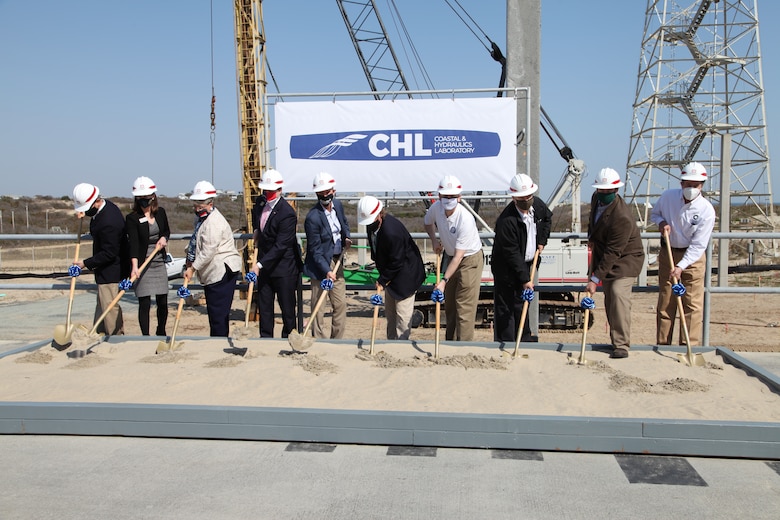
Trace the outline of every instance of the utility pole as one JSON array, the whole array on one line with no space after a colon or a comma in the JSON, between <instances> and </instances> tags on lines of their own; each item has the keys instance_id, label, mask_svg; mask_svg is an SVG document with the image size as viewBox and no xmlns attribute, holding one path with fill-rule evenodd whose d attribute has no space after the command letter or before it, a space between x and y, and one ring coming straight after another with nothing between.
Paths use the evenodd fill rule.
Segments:
<instances>
[{"instance_id":1,"label":"utility pole","mask_svg":"<svg viewBox=\"0 0 780 520\"><path fill-rule=\"evenodd\" d=\"M540 117L540 92L541 36L541 2L537 0L507 0L506 6L507 15L506 42L507 54L507 87L529 87L531 114L527 114L526 99L517 99L517 108L518 134L517 139L516 171L511 173L525 173L531 177L536 184L540 186L539 157ZM535 298L529 306L528 320L532 335L538 335L539 321L539 299ZM529 147L522 146L527 142L531 143ZM526 127L526 121L530 121L530 127Z\"/></svg>"},{"instance_id":2,"label":"utility pole","mask_svg":"<svg viewBox=\"0 0 780 520\"><path fill-rule=\"evenodd\" d=\"M528 87L530 98L530 127L526 128L527 117L525 100L517 100L518 115L517 170L513 173L526 173L539 185L539 140L540 118L541 4L538 0L507 0L507 25L506 30L507 44L507 87ZM525 157L526 148L519 145L530 141L529 157Z\"/></svg>"}]
</instances>

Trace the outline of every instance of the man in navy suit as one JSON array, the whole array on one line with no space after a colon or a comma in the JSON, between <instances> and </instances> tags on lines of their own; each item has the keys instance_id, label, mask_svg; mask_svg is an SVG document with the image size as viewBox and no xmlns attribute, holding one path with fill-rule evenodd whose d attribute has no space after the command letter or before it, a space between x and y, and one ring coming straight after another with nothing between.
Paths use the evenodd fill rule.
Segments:
<instances>
[{"instance_id":1,"label":"man in navy suit","mask_svg":"<svg viewBox=\"0 0 780 520\"><path fill-rule=\"evenodd\" d=\"M112 202L101 197L98 187L87 183L82 183L75 186L73 194L74 206L79 218L90 217L90 234L93 240L92 256L73 263L81 269L87 268L93 271L98 288L97 303L95 313L96 320L106 309L119 292L119 282L129 274L129 255L125 229L125 219L120 209ZM117 304L110 310L96 330L96 332L112 336L124 334L123 325L123 317L121 307Z\"/></svg>"},{"instance_id":2,"label":"man in navy suit","mask_svg":"<svg viewBox=\"0 0 780 520\"><path fill-rule=\"evenodd\" d=\"M306 217L304 227L307 241L306 248L307 252L304 264L304 273L311 278L311 306L312 312L324 289L322 284L332 284L332 288L327 292L332 308L332 320L330 334L331 339L343 339L346 323L346 284L344 278L343 258L336 271L335 265L351 244L349 227L341 202L335 199L335 180L329 173L321 172L316 175L313 181L313 189L319 201L311 208ZM324 321L324 310L322 306L316 316L311 316L313 337L320 338L327 337L323 329Z\"/></svg>"},{"instance_id":3,"label":"man in navy suit","mask_svg":"<svg viewBox=\"0 0 780 520\"><path fill-rule=\"evenodd\" d=\"M385 313L387 320L387 339L409 340L416 292L424 281L425 271L419 249L406 228L398 219L385 213L382 202L372 196L365 196L358 202L358 224L366 226L372 257L379 272L377 283L377 292L383 287L386 293L385 304Z\"/></svg>"},{"instance_id":4,"label":"man in navy suit","mask_svg":"<svg viewBox=\"0 0 780 520\"><path fill-rule=\"evenodd\" d=\"M266 171L257 187L263 190L257 202L257 216L254 225L254 242L258 250L258 260L251 270L258 276L257 283L258 298L257 303L260 315L259 326L261 337L274 337L274 300L277 300L281 310L283 325L281 337L286 338L296 325L296 291L300 278L302 263L300 248L296 238L297 217L294 210L281 195L284 184L282 176L278 171L272 169Z\"/></svg>"}]
</instances>

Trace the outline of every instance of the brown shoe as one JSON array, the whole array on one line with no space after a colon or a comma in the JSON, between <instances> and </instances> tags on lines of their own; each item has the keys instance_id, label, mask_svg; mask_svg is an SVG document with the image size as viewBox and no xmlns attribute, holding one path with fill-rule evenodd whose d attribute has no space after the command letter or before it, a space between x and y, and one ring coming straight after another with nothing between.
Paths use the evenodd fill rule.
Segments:
<instances>
[{"instance_id":1,"label":"brown shoe","mask_svg":"<svg viewBox=\"0 0 780 520\"><path fill-rule=\"evenodd\" d=\"M629 354L628 350L624 348L615 348L612 352L610 356L612 358L626 358L630 355Z\"/></svg>"}]
</instances>

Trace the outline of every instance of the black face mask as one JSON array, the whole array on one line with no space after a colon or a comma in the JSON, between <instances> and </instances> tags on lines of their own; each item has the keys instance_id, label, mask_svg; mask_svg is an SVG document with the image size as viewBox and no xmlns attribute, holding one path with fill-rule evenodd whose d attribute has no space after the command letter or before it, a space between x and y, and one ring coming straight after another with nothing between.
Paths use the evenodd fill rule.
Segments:
<instances>
[{"instance_id":1,"label":"black face mask","mask_svg":"<svg viewBox=\"0 0 780 520\"><path fill-rule=\"evenodd\" d=\"M137 198L140 207L142 208L146 208L150 206L152 199L142 198L138 199Z\"/></svg>"},{"instance_id":2,"label":"black face mask","mask_svg":"<svg viewBox=\"0 0 780 520\"><path fill-rule=\"evenodd\" d=\"M97 208L93 206L85 212L85 215L91 217L95 216L98 212L98 208Z\"/></svg>"},{"instance_id":3,"label":"black face mask","mask_svg":"<svg viewBox=\"0 0 780 520\"><path fill-rule=\"evenodd\" d=\"M367 225L366 228L367 233L372 233L376 232L379 228L380 224L380 222L381 221L377 220L372 223Z\"/></svg>"},{"instance_id":4,"label":"black face mask","mask_svg":"<svg viewBox=\"0 0 780 520\"><path fill-rule=\"evenodd\" d=\"M533 201L533 197L527 200L515 200L515 204L518 209L526 211L530 209L532 207Z\"/></svg>"},{"instance_id":5,"label":"black face mask","mask_svg":"<svg viewBox=\"0 0 780 520\"><path fill-rule=\"evenodd\" d=\"M331 193L327 195L317 195L319 201L322 205L326 206L330 204L334 197L333 193Z\"/></svg>"}]
</instances>

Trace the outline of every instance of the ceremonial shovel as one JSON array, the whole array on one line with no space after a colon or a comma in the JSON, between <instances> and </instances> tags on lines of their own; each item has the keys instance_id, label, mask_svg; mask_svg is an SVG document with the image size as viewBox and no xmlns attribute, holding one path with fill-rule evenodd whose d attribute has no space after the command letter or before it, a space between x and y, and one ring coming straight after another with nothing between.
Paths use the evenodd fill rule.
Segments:
<instances>
[{"instance_id":1,"label":"ceremonial shovel","mask_svg":"<svg viewBox=\"0 0 780 520\"><path fill-rule=\"evenodd\" d=\"M291 331L288 336L288 342L294 351L298 352L305 351L313 345L315 338L309 335L310 330L315 317L319 311L328 292L329 291L323 290L320 295L312 312L309 320L302 334L299 333L295 330ZM343 252L333 268L333 273L338 273L344 254Z\"/></svg>"},{"instance_id":2,"label":"ceremonial shovel","mask_svg":"<svg viewBox=\"0 0 780 520\"><path fill-rule=\"evenodd\" d=\"M694 355L692 351L687 324L684 311L684 307L681 295L676 295L678 312L681 326L687 349L686 355L681 354L677 354L678 360L690 366L701 366L705 365L705 361L702 355L698 353ZM669 258L670 265L674 267L674 261L669 238L668 232L664 232L666 247ZM672 277L673 284L678 284L677 277Z\"/></svg>"},{"instance_id":3,"label":"ceremonial shovel","mask_svg":"<svg viewBox=\"0 0 780 520\"><path fill-rule=\"evenodd\" d=\"M87 332L88 337L94 336L99 326L103 321L107 315L119 301L125 293L126 289L121 289L118 293L95 322L92 328ZM161 248L158 244L148 256L139 268L139 273L143 273L146 268L156 254L160 251ZM80 358L87 354L89 350L93 345L83 350L76 350L70 353L69 357ZM131 276L129 280L131 284L135 282L137 278Z\"/></svg>"},{"instance_id":4,"label":"ceremonial shovel","mask_svg":"<svg viewBox=\"0 0 780 520\"><path fill-rule=\"evenodd\" d=\"M524 300L519 322L516 343L512 358L517 357L519 349L519 346L521 342L523 326L525 322L530 301ZM537 263L539 256L538 247L534 255L530 272L530 281L533 281L535 276Z\"/></svg>"},{"instance_id":5,"label":"ceremonial shovel","mask_svg":"<svg viewBox=\"0 0 780 520\"><path fill-rule=\"evenodd\" d=\"M66 321L65 325L59 324L55 326L52 343L52 347L61 351L69 347L72 343L71 339L73 328L71 321L72 308L75 291L76 280L77 276L71 276L70 289L67 310ZM81 239L83 222L83 218L79 218L78 234L74 257L74 264L78 261L79 257Z\"/></svg>"}]
</instances>

